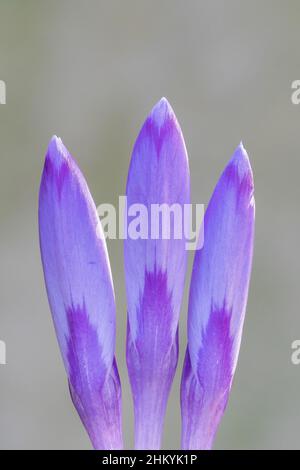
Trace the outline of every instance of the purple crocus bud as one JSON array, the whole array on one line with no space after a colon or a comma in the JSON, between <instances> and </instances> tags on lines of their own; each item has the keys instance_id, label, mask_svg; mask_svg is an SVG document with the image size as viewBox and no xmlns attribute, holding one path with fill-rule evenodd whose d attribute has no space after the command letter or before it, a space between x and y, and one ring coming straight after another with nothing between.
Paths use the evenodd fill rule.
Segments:
<instances>
[{"instance_id":1,"label":"purple crocus bud","mask_svg":"<svg viewBox=\"0 0 300 470\"><path fill-rule=\"evenodd\" d=\"M127 182L127 193L128 215L138 215L140 226L140 236L131 230L130 223L137 227L137 219L128 219L128 232L124 247L126 283L128 307L127 362L134 402L135 422L135 448L140 449L160 449L166 407L178 360L178 324L186 271L186 256L185 237L183 231L183 220L178 219L178 214L182 213L184 204L189 204L189 172L187 154L181 130L171 107L166 99L162 98L153 109L143 125L134 147ZM168 222L167 210L174 211L169 234L163 224ZM153 213L159 208L161 209L161 219ZM146 209L142 211L141 204Z\"/></svg>"},{"instance_id":2,"label":"purple crocus bud","mask_svg":"<svg viewBox=\"0 0 300 470\"><path fill-rule=\"evenodd\" d=\"M39 200L39 222L40 244L47 293L57 336L68 378L72 400L87 431L95 449L119 449L123 448L121 426L121 387L114 355L115 345L115 304L113 286L109 262L104 238L94 202L82 174L60 139L53 137L49 145L41 181Z\"/></svg>"},{"instance_id":3,"label":"purple crocus bud","mask_svg":"<svg viewBox=\"0 0 300 470\"><path fill-rule=\"evenodd\" d=\"M251 268L254 233L254 217L255 213L253 176L246 150L240 144L219 180L208 206L204 220L204 247L195 254L190 291L188 319L188 344L183 371L181 388L182 432L182 449L210 449L217 429L226 406L237 362L245 313Z\"/></svg>"}]
</instances>

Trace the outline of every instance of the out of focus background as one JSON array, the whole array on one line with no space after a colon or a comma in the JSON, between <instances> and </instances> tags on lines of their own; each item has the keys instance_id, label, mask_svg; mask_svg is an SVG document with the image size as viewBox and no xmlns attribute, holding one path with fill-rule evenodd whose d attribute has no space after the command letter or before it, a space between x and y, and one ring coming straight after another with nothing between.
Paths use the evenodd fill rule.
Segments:
<instances>
[{"instance_id":1,"label":"out of focus background","mask_svg":"<svg viewBox=\"0 0 300 470\"><path fill-rule=\"evenodd\" d=\"M7 365L0 365L0 449L90 449L90 442L70 401L66 378L55 335L45 291L38 244L37 203L40 176L47 144L53 134L60 135L85 174L96 203L116 203L124 191L132 146L145 117L161 96L166 96L173 107L183 130L189 154L193 203L207 203L218 177L241 139L250 156L255 178L257 217L255 251L252 280L240 357L230 400L215 442L216 449L300 448L300 367L291 363L291 342L300 338L299 240L300 222L300 107L291 102L291 83L300 77L300 3L296 0L232 1L122 0L0 0L0 79L6 82L6 105L0 105L0 302L0 339L7 343ZM125 362L126 306L122 241L109 241L108 246L117 298L117 355L123 388L124 428L127 448L133 446L133 410ZM179 383L186 338L187 296L190 273L189 269L180 325L180 361L168 408L163 446L167 449L179 448L180 431Z\"/></svg>"}]
</instances>

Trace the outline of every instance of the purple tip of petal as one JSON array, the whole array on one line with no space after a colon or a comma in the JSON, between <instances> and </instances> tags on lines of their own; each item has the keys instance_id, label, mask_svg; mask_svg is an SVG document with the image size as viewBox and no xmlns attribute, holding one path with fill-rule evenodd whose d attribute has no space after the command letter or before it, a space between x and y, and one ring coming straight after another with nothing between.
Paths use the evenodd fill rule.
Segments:
<instances>
[{"instance_id":1,"label":"purple tip of petal","mask_svg":"<svg viewBox=\"0 0 300 470\"><path fill-rule=\"evenodd\" d=\"M148 132L151 136L155 145L157 158L160 158L164 145L168 139L181 139L181 145L184 145L184 141L181 129L178 123L177 119L173 110L167 99L163 97L153 108L145 123L144 127L141 132L143 131ZM184 152L187 162L187 155L186 150L184 147L185 152ZM175 144L174 140L173 144Z\"/></svg>"},{"instance_id":2,"label":"purple tip of petal","mask_svg":"<svg viewBox=\"0 0 300 470\"><path fill-rule=\"evenodd\" d=\"M182 405L183 427L182 441L185 448L193 445L197 448L209 448L226 405L232 380L237 362L246 307L252 260L254 233L254 219L255 215L253 174L247 154L242 144L240 144L221 176L212 196L205 214L204 223L204 247L195 254L190 290L188 324L188 348L187 352L188 362L185 366L182 379ZM191 393L199 395L197 408L193 407L189 398ZM207 401L205 397L210 397L209 407ZM193 413L194 419L189 418ZM198 436L192 439L191 435Z\"/></svg>"},{"instance_id":3,"label":"purple tip of petal","mask_svg":"<svg viewBox=\"0 0 300 470\"><path fill-rule=\"evenodd\" d=\"M170 119L174 119L176 120L174 112L170 104L166 98L162 97L156 104L152 109L152 110L149 117L156 125L159 128L163 127L169 120Z\"/></svg>"},{"instance_id":4,"label":"purple tip of petal","mask_svg":"<svg viewBox=\"0 0 300 470\"><path fill-rule=\"evenodd\" d=\"M50 178L54 179L55 178L58 191L60 198L63 184L64 180L68 173L69 169L69 160L67 151L58 137L55 136L51 139L46 156L42 181L46 180Z\"/></svg>"},{"instance_id":5,"label":"purple tip of petal","mask_svg":"<svg viewBox=\"0 0 300 470\"><path fill-rule=\"evenodd\" d=\"M162 97L156 104L152 109L146 121L147 124L151 124L158 132L168 127L173 122L177 127L178 125L176 117L174 112L170 104L166 98Z\"/></svg>"},{"instance_id":6,"label":"purple tip of petal","mask_svg":"<svg viewBox=\"0 0 300 470\"><path fill-rule=\"evenodd\" d=\"M235 184L237 190L245 194L246 198L246 202L248 200L249 205L254 205L254 198L253 194L254 190L253 174L248 155L242 143L242 141L237 148L231 160L227 166L224 172L224 176L226 175L231 184Z\"/></svg>"},{"instance_id":7,"label":"purple tip of petal","mask_svg":"<svg viewBox=\"0 0 300 470\"><path fill-rule=\"evenodd\" d=\"M61 139L55 135L51 138L49 145L48 144L47 158L51 161L54 166L59 169L63 162L69 162L70 158L69 152L68 151L64 145Z\"/></svg>"},{"instance_id":8,"label":"purple tip of petal","mask_svg":"<svg viewBox=\"0 0 300 470\"><path fill-rule=\"evenodd\" d=\"M65 184L67 179L74 180L71 184L75 190L75 185L83 194L90 206L94 205L92 198L85 180L73 157L70 154L60 138L54 135L51 139L47 150L42 178L41 185L47 183L52 180L55 184L60 198L64 184Z\"/></svg>"}]
</instances>

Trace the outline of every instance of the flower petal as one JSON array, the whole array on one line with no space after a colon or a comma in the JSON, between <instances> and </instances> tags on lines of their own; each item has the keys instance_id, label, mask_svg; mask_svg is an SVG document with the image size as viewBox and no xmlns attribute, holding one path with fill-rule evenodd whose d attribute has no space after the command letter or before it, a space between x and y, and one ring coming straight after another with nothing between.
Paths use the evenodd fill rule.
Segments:
<instances>
[{"instance_id":1,"label":"flower petal","mask_svg":"<svg viewBox=\"0 0 300 470\"><path fill-rule=\"evenodd\" d=\"M167 100L163 97L153 109L143 125L134 147L127 182L127 197L128 211L137 204L142 204L148 211L142 221L148 224L148 235L140 238L130 236L130 224L133 219L127 219L128 236L124 245L126 281L128 308L127 361L134 401L135 414L136 448L155 449L160 447L165 410L178 359L178 346L177 342L178 324L186 271L186 260L185 237L183 231L183 220L175 215L170 225L169 238L157 216L151 216L151 210L157 205L165 204L165 208L174 210L182 214L183 206L189 203L189 170L186 150L182 134L174 113ZM176 230L181 230L182 236L177 239Z\"/></svg>"},{"instance_id":2,"label":"flower petal","mask_svg":"<svg viewBox=\"0 0 300 470\"><path fill-rule=\"evenodd\" d=\"M106 247L95 205L82 174L60 139L53 137L48 148L41 182L39 200L39 221L40 243L45 280L49 302L60 347L68 377L73 400L95 448L122 448L120 408L120 386L114 361L115 339L115 304L112 280ZM110 417L103 411L108 405L106 397L111 394ZM111 383L115 383L113 392Z\"/></svg>"},{"instance_id":3,"label":"flower petal","mask_svg":"<svg viewBox=\"0 0 300 470\"><path fill-rule=\"evenodd\" d=\"M240 144L218 182L207 209L204 220L204 247L195 254L190 291L188 319L188 345L182 378L181 395L182 417L182 448L187 449L206 449L211 447L218 426L226 406L238 357L246 306L250 276L253 247L255 210L253 193L254 189L252 172L246 151Z\"/></svg>"}]
</instances>

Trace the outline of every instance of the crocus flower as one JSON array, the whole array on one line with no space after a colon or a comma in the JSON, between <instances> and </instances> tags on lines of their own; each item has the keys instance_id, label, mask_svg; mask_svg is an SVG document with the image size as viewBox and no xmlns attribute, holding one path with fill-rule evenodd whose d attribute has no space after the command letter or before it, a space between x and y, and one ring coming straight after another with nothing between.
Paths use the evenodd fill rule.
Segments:
<instances>
[{"instance_id":1,"label":"crocus flower","mask_svg":"<svg viewBox=\"0 0 300 470\"><path fill-rule=\"evenodd\" d=\"M115 346L115 304L112 280L106 247L95 205L82 174L60 139L54 137L51 141L47 153L41 182L39 198L39 221L40 243L46 287L57 336L68 378L72 400L95 448L100 449L119 449L123 448L121 426L121 388L114 354Z\"/></svg>"},{"instance_id":2,"label":"crocus flower","mask_svg":"<svg viewBox=\"0 0 300 470\"><path fill-rule=\"evenodd\" d=\"M210 449L218 426L226 406L237 362L242 332L250 276L254 231L254 214L253 179L250 164L245 150L241 144L234 153L233 157L225 169L216 187L207 209L204 220L204 247L195 254L190 290L188 320L188 344L182 377L181 392L182 426L182 449Z\"/></svg>"},{"instance_id":3,"label":"crocus flower","mask_svg":"<svg viewBox=\"0 0 300 470\"><path fill-rule=\"evenodd\" d=\"M166 407L178 360L178 324L185 279L187 255L185 220L181 220L182 227L175 226L175 215L168 237L160 225L160 210L153 221L152 207L159 206L164 218L168 210L171 223L173 210L179 209L185 218L185 207L189 203L190 183L187 154L182 134L174 112L164 97L153 109L143 125L134 147L127 182L127 205L126 232L129 228L130 218L139 215L148 228L147 234L136 236L126 233L124 248L128 311L127 342L127 363L133 396L135 419L135 448L140 449L160 449ZM121 387L115 357L115 303L112 279L104 236L94 203L80 170L60 140L54 136L49 145L41 182L39 201L40 244L47 292L56 332L68 378L72 399L95 449L123 449L121 425ZM252 172L246 152L241 143L225 169L215 189L204 218L204 245L195 255L190 291L188 318L188 343L181 382L182 448L187 449L210 449L227 403L237 362L245 313L251 267L254 232L254 205Z\"/></svg>"},{"instance_id":4,"label":"crocus flower","mask_svg":"<svg viewBox=\"0 0 300 470\"><path fill-rule=\"evenodd\" d=\"M134 402L135 422L135 448L140 449L156 449L160 447L167 401L178 361L178 322L186 269L186 253L184 237L177 239L171 235L170 239L163 239L163 235L156 239L134 239L127 237L124 247L127 299L128 305L127 362ZM150 214L152 204L182 205L189 203L189 173L186 149L181 131L173 111L167 100L163 97L156 105L146 120L135 143L129 170L126 192L128 207L137 204L143 204Z\"/></svg>"}]
</instances>

